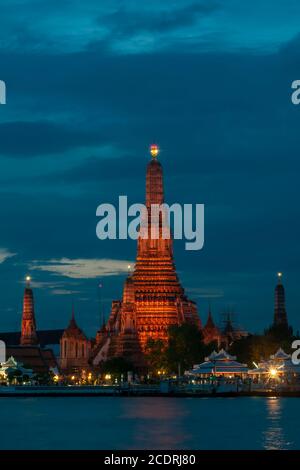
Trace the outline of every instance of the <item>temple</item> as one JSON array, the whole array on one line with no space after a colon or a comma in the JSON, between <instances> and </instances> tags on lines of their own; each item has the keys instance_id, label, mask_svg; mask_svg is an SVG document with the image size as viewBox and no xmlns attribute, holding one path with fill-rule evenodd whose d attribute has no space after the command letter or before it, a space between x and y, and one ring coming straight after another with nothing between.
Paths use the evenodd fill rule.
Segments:
<instances>
[{"instance_id":1,"label":"temple","mask_svg":"<svg viewBox=\"0 0 300 470\"><path fill-rule=\"evenodd\" d=\"M34 303L33 294L32 290L30 286L30 278L29 275L26 279L26 285L24 293L22 318L21 335L20 344L24 346L32 346L37 344L38 340L36 330L36 325L34 309Z\"/></svg>"},{"instance_id":2,"label":"temple","mask_svg":"<svg viewBox=\"0 0 300 470\"><path fill-rule=\"evenodd\" d=\"M29 369L35 373L40 374L45 374L51 370L57 370L58 366L57 360L55 356L55 346L58 346L59 338L63 330L51 330L37 331L36 327L36 323L33 291L30 284L31 278L27 276L23 299L23 308L22 315L21 332L14 332L0 333L0 339L6 343L6 359L11 358L13 362L15 361L18 365L23 364L25 368Z\"/></svg>"},{"instance_id":3,"label":"temple","mask_svg":"<svg viewBox=\"0 0 300 470\"><path fill-rule=\"evenodd\" d=\"M83 332L78 326L75 319L74 308L73 306L72 316L70 322L68 326L65 330L61 338L60 343L60 366L62 370L66 373L76 372L78 368L88 367L88 363L89 359L91 342L87 338Z\"/></svg>"},{"instance_id":4,"label":"temple","mask_svg":"<svg viewBox=\"0 0 300 470\"><path fill-rule=\"evenodd\" d=\"M284 287L282 283L282 273L278 273L278 282L275 288L275 298L274 317L273 326L275 327L279 327L285 329L289 328L288 327L288 322L285 304L285 291Z\"/></svg>"},{"instance_id":5,"label":"temple","mask_svg":"<svg viewBox=\"0 0 300 470\"><path fill-rule=\"evenodd\" d=\"M94 358L95 365L108 358L120 356L126 357L136 364L141 363L148 339L168 341L168 328L172 325L179 325L185 322L194 323L200 330L201 324L195 302L187 298L176 273L173 256L173 242L166 219L166 215L163 210L159 211L157 223L153 224L151 213L152 206L164 204L163 167L157 159L158 153L158 146L151 146L151 152L152 158L147 167L146 176L146 211L142 215L138 241L136 263L133 271L125 281L122 300L113 301L111 312L107 323L98 334ZM169 232L169 236L165 235Z\"/></svg>"},{"instance_id":6,"label":"temple","mask_svg":"<svg viewBox=\"0 0 300 470\"><path fill-rule=\"evenodd\" d=\"M202 331L203 333L203 340L205 344L208 344L214 342L216 343L219 348L223 341L224 342L225 342L225 338L223 337L222 333L219 329L215 324L212 315L211 308L209 308L208 317L207 321Z\"/></svg>"}]
</instances>

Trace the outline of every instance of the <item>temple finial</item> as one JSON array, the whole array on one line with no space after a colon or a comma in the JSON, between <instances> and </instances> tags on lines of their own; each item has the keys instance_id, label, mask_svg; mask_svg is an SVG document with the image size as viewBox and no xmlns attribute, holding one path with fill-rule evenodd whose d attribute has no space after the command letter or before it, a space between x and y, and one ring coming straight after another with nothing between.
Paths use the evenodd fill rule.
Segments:
<instances>
[{"instance_id":1,"label":"temple finial","mask_svg":"<svg viewBox=\"0 0 300 470\"><path fill-rule=\"evenodd\" d=\"M277 275L278 279L278 283L280 283L281 285L282 277L282 272L278 272Z\"/></svg>"},{"instance_id":2,"label":"temple finial","mask_svg":"<svg viewBox=\"0 0 300 470\"><path fill-rule=\"evenodd\" d=\"M158 145L154 144L153 143L150 147L150 153L153 159L156 159L157 158L159 153L159 149Z\"/></svg>"},{"instance_id":3,"label":"temple finial","mask_svg":"<svg viewBox=\"0 0 300 470\"><path fill-rule=\"evenodd\" d=\"M31 278L28 274L25 279L26 281L26 287L30 288L28 287L30 287Z\"/></svg>"}]
</instances>

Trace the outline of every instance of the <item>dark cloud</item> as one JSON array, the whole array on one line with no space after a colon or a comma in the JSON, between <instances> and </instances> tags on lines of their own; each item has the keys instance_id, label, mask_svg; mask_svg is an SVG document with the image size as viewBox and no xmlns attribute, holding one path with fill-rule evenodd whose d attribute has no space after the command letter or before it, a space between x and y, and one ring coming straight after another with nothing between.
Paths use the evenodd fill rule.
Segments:
<instances>
[{"instance_id":1,"label":"dark cloud","mask_svg":"<svg viewBox=\"0 0 300 470\"><path fill-rule=\"evenodd\" d=\"M0 123L0 138L1 144L0 151L3 155L21 158L24 157L36 157L49 154L63 152L70 149L82 146L91 146L102 141L100 136L91 132L83 131L79 129L73 129L51 122L42 121L36 122L15 121L15 122Z\"/></svg>"},{"instance_id":2,"label":"dark cloud","mask_svg":"<svg viewBox=\"0 0 300 470\"><path fill-rule=\"evenodd\" d=\"M216 11L220 8L220 4L213 1L200 1L175 9L171 7L168 9L165 8L159 11L152 10L144 11L138 10L132 11L122 6L110 14L101 16L97 19L97 23L101 26L107 27L111 29L111 35L124 36L132 36L139 33L165 33L182 28L192 26L198 22L198 20Z\"/></svg>"},{"instance_id":3,"label":"dark cloud","mask_svg":"<svg viewBox=\"0 0 300 470\"><path fill-rule=\"evenodd\" d=\"M15 305L17 297L21 300L22 288L15 285L25 274L33 259L46 260L53 258L109 258L132 259L137 248L134 242L99 242L95 235L97 205L102 202L114 202L119 194L127 194L135 202L143 202L148 145L155 140L161 147L160 159L164 165L167 202L203 202L206 206L206 240L204 250L197 253L186 252L181 242L175 243L176 262L186 287L221 290L224 294L214 307L220 310L229 302L235 303L245 326L263 328L272 319L274 274L278 269L286 272L289 315L297 324L299 266L300 256L298 245L300 226L298 183L299 163L299 108L290 104L291 82L300 78L298 36L276 52L267 54L250 47L248 52L240 48L235 52L201 51L202 42L193 34L175 42L164 40L159 53L120 54L111 47L113 34L120 38L144 32L151 37L156 33L169 38L178 29L197 24L198 20L211 12L202 10L204 3L176 9L162 17L157 8L148 17L140 10L130 17L128 10L116 10L113 15L102 14L112 35L80 52L27 50L37 42L26 29L19 29L19 49L1 54L1 79L7 80L8 106L1 108L0 151L3 156L18 157L18 161L5 159L1 167L0 217L1 223L0 247L18 255L19 266L12 257L0 266L1 276L6 282L2 299L3 307ZM44 326L64 326L70 310L68 299L49 299L44 288L38 299ZM87 281L77 288L91 301L81 309L85 314L83 326L96 318L96 287ZM123 279L106 280L106 297L115 299L120 295ZM60 153L52 167L40 156ZM39 282L50 282L46 272L34 274ZM27 54L22 54L21 41L26 42ZM58 318L52 312L65 312ZM73 290L66 283L65 290Z\"/></svg>"}]
</instances>

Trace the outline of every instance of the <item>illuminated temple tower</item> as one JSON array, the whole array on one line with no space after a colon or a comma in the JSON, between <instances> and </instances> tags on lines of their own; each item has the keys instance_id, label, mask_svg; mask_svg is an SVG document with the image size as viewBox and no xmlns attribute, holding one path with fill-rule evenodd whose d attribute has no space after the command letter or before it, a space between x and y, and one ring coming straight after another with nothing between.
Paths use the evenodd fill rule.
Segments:
<instances>
[{"instance_id":1,"label":"illuminated temple tower","mask_svg":"<svg viewBox=\"0 0 300 470\"><path fill-rule=\"evenodd\" d=\"M152 158L147 167L146 180L146 203L147 211L142 215L140 232L138 242L136 263L133 273L129 275L125 282L122 301L113 301L111 313L106 326L106 337L99 335L100 341L96 348L94 359L95 365L107 357L120 356L126 356L136 362L144 349L148 339L160 339L166 341L168 336L168 329L170 325L179 325L185 322L193 323L202 328L195 303L187 298L177 276L173 258L172 238L162 237L163 229L168 231L169 227L164 224L166 219L163 213L159 214L159 223L155 225L151 221L151 205L164 203L163 174L162 166L157 159L158 151L157 146L151 146L151 152Z\"/></svg>"},{"instance_id":2,"label":"illuminated temple tower","mask_svg":"<svg viewBox=\"0 0 300 470\"><path fill-rule=\"evenodd\" d=\"M33 294L32 290L30 286L30 277L26 277L26 285L24 293L22 319L20 344L24 346L28 346L37 345L38 341L36 330L36 324L34 310L34 301Z\"/></svg>"}]
</instances>

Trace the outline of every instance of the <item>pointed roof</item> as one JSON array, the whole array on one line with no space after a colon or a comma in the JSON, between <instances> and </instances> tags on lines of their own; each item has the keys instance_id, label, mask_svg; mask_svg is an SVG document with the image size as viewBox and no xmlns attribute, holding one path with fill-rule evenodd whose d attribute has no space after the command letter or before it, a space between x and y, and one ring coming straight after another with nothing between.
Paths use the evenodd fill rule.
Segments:
<instances>
[{"instance_id":1,"label":"pointed roof","mask_svg":"<svg viewBox=\"0 0 300 470\"><path fill-rule=\"evenodd\" d=\"M194 366L192 370L187 373L192 374L210 374L214 373L229 374L234 374L247 373L248 367L244 364L237 362L236 356L232 356L223 349L221 349L217 354L215 350L209 357L205 358L205 362Z\"/></svg>"},{"instance_id":2,"label":"pointed roof","mask_svg":"<svg viewBox=\"0 0 300 470\"><path fill-rule=\"evenodd\" d=\"M290 359L290 355L289 355L281 348L279 348L275 354L271 356L270 355L271 359L286 360Z\"/></svg>"},{"instance_id":3,"label":"pointed roof","mask_svg":"<svg viewBox=\"0 0 300 470\"><path fill-rule=\"evenodd\" d=\"M225 335L226 334L233 333L234 331L234 329L231 318L228 316L224 330Z\"/></svg>"},{"instance_id":4,"label":"pointed roof","mask_svg":"<svg viewBox=\"0 0 300 470\"><path fill-rule=\"evenodd\" d=\"M215 358L218 354L215 350L210 354L209 358L205 358L206 361L206 359L209 360L214 360Z\"/></svg>"},{"instance_id":5,"label":"pointed roof","mask_svg":"<svg viewBox=\"0 0 300 470\"><path fill-rule=\"evenodd\" d=\"M72 314L71 319L68 326L65 330L63 334L63 337L71 337L79 339L87 339L85 335L81 329L78 326L75 319L74 308L73 306L72 310Z\"/></svg>"},{"instance_id":6,"label":"pointed roof","mask_svg":"<svg viewBox=\"0 0 300 470\"><path fill-rule=\"evenodd\" d=\"M215 361L236 360L236 356L231 356L228 352L223 349L222 348L219 352L213 351L209 357L205 359L208 361L214 360Z\"/></svg>"},{"instance_id":7,"label":"pointed roof","mask_svg":"<svg viewBox=\"0 0 300 470\"><path fill-rule=\"evenodd\" d=\"M211 309L209 308L208 316L207 321L205 327L205 329L213 329L217 328L213 320L212 313L211 314Z\"/></svg>"}]
</instances>

